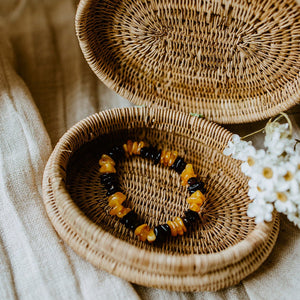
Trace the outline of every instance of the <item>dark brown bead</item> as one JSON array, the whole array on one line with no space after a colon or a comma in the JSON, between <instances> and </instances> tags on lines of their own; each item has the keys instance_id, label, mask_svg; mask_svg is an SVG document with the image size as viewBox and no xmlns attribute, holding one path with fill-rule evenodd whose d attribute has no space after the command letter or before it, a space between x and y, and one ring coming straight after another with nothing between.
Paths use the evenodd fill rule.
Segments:
<instances>
[{"instance_id":1,"label":"dark brown bead","mask_svg":"<svg viewBox=\"0 0 300 300\"><path fill-rule=\"evenodd\" d=\"M198 181L196 177L192 177L188 179L188 183L190 186L195 184L199 182Z\"/></svg>"},{"instance_id":2,"label":"dark brown bead","mask_svg":"<svg viewBox=\"0 0 300 300\"><path fill-rule=\"evenodd\" d=\"M115 146L106 154L108 155L116 162L118 161L125 156L125 152L122 146Z\"/></svg>"},{"instance_id":3,"label":"dark brown bead","mask_svg":"<svg viewBox=\"0 0 300 300\"><path fill-rule=\"evenodd\" d=\"M156 237L156 242L161 243L159 242L164 242L171 234L171 230L168 224L161 224L163 225L159 225L154 228L154 233Z\"/></svg>"},{"instance_id":4,"label":"dark brown bead","mask_svg":"<svg viewBox=\"0 0 300 300\"><path fill-rule=\"evenodd\" d=\"M107 189L107 194L106 194L108 197L116 193L117 192L121 192L121 190L118 185L112 185L108 188Z\"/></svg>"},{"instance_id":5,"label":"dark brown bead","mask_svg":"<svg viewBox=\"0 0 300 300\"><path fill-rule=\"evenodd\" d=\"M175 161L171 167L171 169L174 169L177 173L181 174L185 168L186 167L186 163L183 158L178 156Z\"/></svg>"},{"instance_id":6,"label":"dark brown bead","mask_svg":"<svg viewBox=\"0 0 300 300\"><path fill-rule=\"evenodd\" d=\"M131 211L122 218L120 220L121 223L125 225L125 227L131 230L135 230L138 226L142 224L143 223L139 221L138 216L132 209Z\"/></svg>"},{"instance_id":7,"label":"dark brown bead","mask_svg":"<svg viewBox=\"0 0 300 300\"><path fill-rule=\"evenodd\" d=\"M194 223L200 220L199 214L196 212L192 210L188 209L188 210L184 212L186 218L190 223Z\"/></svg>"},{"instance_id":8,"label":"dark brown bead","mask_svg":"<svg viewBox=\"0 0 300 300\"><path fill-rule=\"evenodd\" d=\"M198 182L194 184L189 186L188 189L188 190L190 193L191 194L192 194L198 190L202 191L200 192L204 194L206 193L206 189L204 187L204 183L202 182Z\"/></svg>"}]
</instances>

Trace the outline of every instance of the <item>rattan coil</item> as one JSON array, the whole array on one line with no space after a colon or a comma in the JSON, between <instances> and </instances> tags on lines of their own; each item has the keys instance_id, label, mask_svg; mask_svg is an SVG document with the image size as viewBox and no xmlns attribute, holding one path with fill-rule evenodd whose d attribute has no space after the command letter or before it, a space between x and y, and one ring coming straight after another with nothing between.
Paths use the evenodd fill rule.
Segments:
<instances>
[{"instance_id":1,"label":"rattan coil","mask_svg":"<svg viewBox=\"0 0 300 300\"><path fill-rule=\"evenodd\" d=\"M106 85L134 103L151 107L165 107L190 113L203 114L207 119L222 123L241 123L265 119L289 108L299 102L300 40L300 12L296 1L284 0L229 1L163 0L80 0L76 18L76 30L83 53L91 68Z\"/></svg>"},{"instance_id":2,"label":"rattan coil","mask_svg":"<svg viewBox=\"0 0 300 300\"><path fill-rule=\"evenodd\" d=\"M124 108L105 111L94 115L82 121L69 130L59 141L48 162L44 175L43 190L46 209L53 224L60 236L79 254L96 266L135 283L181 291L204 290L216 290L237 283L260 266L270 252L276 240L279 227L278 217L274 214L274 221L257 225L246 214L247 206L250 200L247 195L247 179L240 171L240 163L222 154L224 148L231 136L230 132L211 122L167 109ZM175 147L189 161L193 163L196 171L206 184L208 200L204 207L204 220L185 236L178 238L171 238L161 246L140 242L126 228L110 215L104 188L100 183L98 169L98 159L110 146L124 143L128 138L145 140L152 144L171 149ZM136 210L150 226L162 223L173 216L180 215L186 208L187 190L180 185L180 178L176 172L137 157L124 160L119 167L119 178L123 188L130 199L129 206L134 206Z\"/></svg>"}]
</instances>

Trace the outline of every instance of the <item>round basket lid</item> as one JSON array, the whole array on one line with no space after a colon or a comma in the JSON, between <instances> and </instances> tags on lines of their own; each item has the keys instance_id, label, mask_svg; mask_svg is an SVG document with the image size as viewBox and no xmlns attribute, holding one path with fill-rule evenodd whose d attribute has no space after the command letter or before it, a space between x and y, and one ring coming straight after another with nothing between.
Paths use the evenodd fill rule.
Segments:
<instances>
[{"instance_id":1,"label":"round basket lid","mask_svg":"<svg viewBox=\"0 0 300 300\"><path fill-rule=\"evenodd\" d=\"M287 109L299 102L300 38L300 13L296 1L275 0L237 1L212 1L109 0L105 1L93 0L80 0L76 18L76 30L83 53L91 68L106 85L135 104L151 107L165 107L190 113L202 114L208 119L221 123L243 123L267 118Z\"/></svg>"}]
</instances>

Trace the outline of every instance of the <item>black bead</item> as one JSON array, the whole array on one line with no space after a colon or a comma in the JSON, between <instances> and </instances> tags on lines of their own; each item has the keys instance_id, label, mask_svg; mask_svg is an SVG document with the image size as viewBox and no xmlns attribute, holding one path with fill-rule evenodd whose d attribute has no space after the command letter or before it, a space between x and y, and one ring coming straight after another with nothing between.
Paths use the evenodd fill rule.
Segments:
<instances>
[{"instance_id":1,"label":"black bead","mask_svg":"<svg viewBox=\"0 0 300 300\"><path fill-rule=\"evenodd\" d=\"M103 185L107 186L114 185L118 183L118 181L116 173L106 173L108 174L104 174L100 175L100 180Z\"/></svg>"},{"instance_id":2,"label":"black bead","mask_svg":"<svg viewBox=\"0 0 300 300\"><path fill-rule=\"evenodd\" d=\"M191 227L192 223L187 217L182 217L182 219L184 224L187 228Z\"/></svg>"},{"instance_id":3,"label":"black bead","mask_svg":"<svg viewBox=\"0 0 300 300\"><path fill-rule=\"evenodd\" d=\"M157 152L153 158L154 163L155 165L159 163L161 158L161 153L162 151L161 150L157 150Z\"/></svg>"},{"instance_id":4,"label":"black bead","mask_svg":"<svg viewBox=\"0 0 300 300\"><path fill-rule=\"evenodd\" d=\"M200 220L199 214L196 212L192 210L188 209L188 210L184 212L186 219L191 223L193 223L199 220Z\"/></svg>"},{"instance_id":5,"label":"black bead","mask_svg":"<svg viewBox=\"0 0 300 300\"><path fill-rule=\"evenodd\" d=\"M171 167L171 169L174 169L177 173L181 174L185 168L186 167L186 163L182 157L177 157L175 161Z\"/></svg>"},{"instance_id":6,"label":"black bead","mask_svg":"<svg viewBox=\"0 0 300 300\"><path fill-rule=\"evenodd\" d=\"M204 194L206 191L204 187L204 183L202 182L198 182L194 184L189 186L188 189L188 190L190 193L191 194L192 194L198 190L202 191L200 192Z\"/></svg>"},{"instance_id":7,"label":"black bead","mask_svg":"<svg viewBox=\"0 0 300 300\"><path fill-rule=\"evenodd\" d=\"M107 190L107 194L106 194L108 197L116 193L117 192L121 192L121 190L118 185L114 185L110 186Z\"/></svg>"},{"instance_id":8,"label":"black bead","mask_svg":"<svg viewBox=\"0 0 300 300\"><path fill-rule=\"evenodd\" d=\"M156 237L156 242L164 242L171 234L171 230L168 224L161 224L163 225L159 225L154 228L154 233Z\"/></svg>"},{"instance_id":9,"label":"black bead","mask_svg":"<svg viewBox=\"0 0 300 300\"><path fill-rule=\"evenodd\" d=\"M150 154L149 147L143 147L142 149L141 147L140 154L143 159L144 158L150 158Z\"/></svg>"},{"instance_id":10,"label":"black bead","mask_svg":"<svg viewBox=\"0 0 300 300\"><path fill-rule=\"evenodd\" d=\"M125 227L131 230L135 230L141 223L138 219L138 215L132 210L122 218L120 220L121 223L125 225Z\"/></svg>"},{"instance_id":11,"label":"black bead","mask_svg":"<svg viewBox=\"0 0 300 300\"><path fill-rule=\"evenodd\" d=\"M117 162L119 160L123 157L124 157L125 153L125 152L122 146L114 146L108 153L108 154L113 160Z\"/></svg>"},{"instance_id":12,"label":"black bead","mask_svg":"<svg viewBox=\"0 0 300 300\"><path fill-rule=\"evenodd\" d=\"M199 182L198 181L196 177L192 177L188 179L188 183L190 186L195 184Z\"/></svg>"}]
</instances>

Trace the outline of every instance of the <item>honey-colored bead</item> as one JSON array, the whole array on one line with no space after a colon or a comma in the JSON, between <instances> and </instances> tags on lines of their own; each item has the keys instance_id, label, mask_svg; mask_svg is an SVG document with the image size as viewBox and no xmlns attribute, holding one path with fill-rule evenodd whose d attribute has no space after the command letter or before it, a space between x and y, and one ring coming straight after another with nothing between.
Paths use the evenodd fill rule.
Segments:
<instances>
[{"instance_id":1,"label":"honey-colored bead","mask_svg":"<svg viewBox=\"0 0 300 300\"><path fill-rule=\"evenodd\" d=\"M113 159L109 156L105 154L104 153L101 157L101 159L99 161L99 165L102 166L108 163L109 163L114 166L115 166L115 163Z\"/></svg>"},{"instance_id":2,"label":"honey-colored bead","mask_svg":"<svg viewBox=\"0 0 300 300\"><path fill-rule=\"evenodd\" d=\"M181 228L183 231L184 232L188 231L187 230L186 226L184 225L183 221L180 217L176 217L174 220L174 222L178 224Z\"/></svg>"},{"instance_id":3,"label":"honey-colored bead","mask_svg":"<svg viewBox=\"0 0 300 300\"><path fill-rule=\"evenodd\" d=\"M150 243L155 241L156 240L156 236L153 229L150 229L149 234L148 232L147 239L149 243L150 241Z\"/></svg>"},{"instance_id":4,"label":"honey-colored bead","mask_svg":"<svg viewBox=\"0 0 300 300\"><path fill-rule=\"evenodd\" d=\"M173 165L178 155L178 152L176 151L172 151L168 160L168 164L166 164L170 167Z\"/></svg>"},{"instance_id":5,"label":"honey-colored bead","mask_svg":"<svg viewBox=\"0 0 300 300\"><path fill-rule=\"evenodd\" d=\"M176 235L177 237L177 226L173 223L175 222L169 221L167 221L167 223L169 226L171 230L171 236L175 237Z\"/></svg>"},{"instance_id":6,"label":"honey-colored bead","mask_svg":"<svg viewBox=\"0 0 300 300\"><path fill-rule=\"evenodd\" d=\"M171 151L166 151L163 164L165 165L163 166L168 166L168 163L171 157Z\"/></svg>"},{"instance_id":7,"label":"honey-colored bead","mask_svg":"<svg viewBox=\"0 0 300 300\"><path fill-rule=\"evenodd\" d=\"M195 203L191 203L193 204L190 204L190 210L197 212L200 212L201 207Z\"/></svg>"},{"instance_id":8,"label":"honey-colored bead","mask_svg":"<svg viewBox=\"0 0 300 300\"><path fill-rule=\"evenodd\" d=\"M136 152L138 152L135 154L140 155L141 150L144 146L145 148L145 143L142 141L140 141L138 145L137 150Z\"/></svg>"},{"instance_id":9,"label":"honey-colored bead","mask_svg":"<svg viewBox=\"0 0 300 300\"><path fill-rule=\"evenodd\" d=\"M182 183L183 186L186 186L188 183L189 178L196 177L196 173L195 175L192 164L187 164L184 170L181 175Z\"/></svg>"},{"instance_id":10,"label":"honey-colored bead","mask_svg":"<svg viewBox=\"0 0 300 300\"><path fill-rule=\"evenodd\" d=\"M130 212L131 210L132 209L128 208L123 207L122 210L117 213L117 217L122 218Z\"/></svg>"},{"instance_id":11,"label":"honey-colored bead","mask_svg":"<svg viewBox=\"0 0 300 300\"><path fill-rule=\"evenodd\" d=\"M120 192L117 192L115 193L108 198L109 203L107 204L111 207L115 207L114 206L122 204L126 199L126 195L124 195L124 194Z\"/></svg>"},{"instance_id":12,"label":"honey-colored bead","mask_svg":"<svg viewBox=\"0 0 300 300\"><path fill-rule=\"evenodd\" d=\"M120 212L121 212L124 207L120 204L115 206L111 209L110 214L111 215L116 215Z\"/></svg>"},{"instance_id":13,"label":"honey-colored bead","mask_svg":"<svg viewBox=\"0 0 300 300\"><path fill-rule=\"evenodd\" d=\"M202 206L202 205L204 202L206 198L205 197L200 190L198 190L191 195L191 196L186 199L187 203L192 204L194 204L192 203L199 205L197 206Z\"/></svg>"},{"instance_id":14,"label":"honey-colored bead","mask_svg":"<svg viewBox=\"0 0 300 300\"><path fill-rule=\"evenodd\" d=\"M130 140L128 140L126 144L123 145L123 148L125 152L125 154L127 157L132 155L133 142Z\"/></svg>"},{"instance_id":15,"label":"honey-colored bead","mask_svg":"<svg viewBox=\"0 0 300 300\"><path fill-rule=\"evenodd\" d=\"M138 236L139 240L144 241L146 241L148 235L150 231L150 229L148 225L147 224L143 224L141 225L136 228L134 233Z\"/></svg>"},{"instance_id":16,"label":"honey-colored bead","mask_svg":"<svg viewBox=\"0 0 300 300\"><path fill-rule=\"evenodd\" d=\"M174 219L173 224L175 225L177 232L178 235L183 235L184 233L183 229L179 223L180 222L176 222L176 219Z\"/></svg>"},{"instance_id":17,"label":"honey-colored bead","mask_svg":"<svg viewBox=\"0 0 300 300\"><path fill-rule=\"evenodd\" d=\"M164 151L163 149L161 153L160 163L164 165L164 161L166 153L165 149Z\"/></svg>"},{"instance_id":18,"label":"honey-colored bead","mask_svg":"<svg viewBox=\"0 0 300 300\"><path fill-rule=\"evenodd\" d=\"M104 164L100 167L100 174L111 173L116 173L116 168L115 170L114 165L109 162L108 162Z\"/></svg>"},{"instance_id":19,"label":"honey-colored bead","mask_svg":"<svg viewBox=\"0 0 300 300\"><path fill-rule=\"evenodd\" d=\"M139 143L135 141L134 143L133 141L132 149L132 153L136 155L137 155L138 144Z\"/></svg>"}]
</instances>

